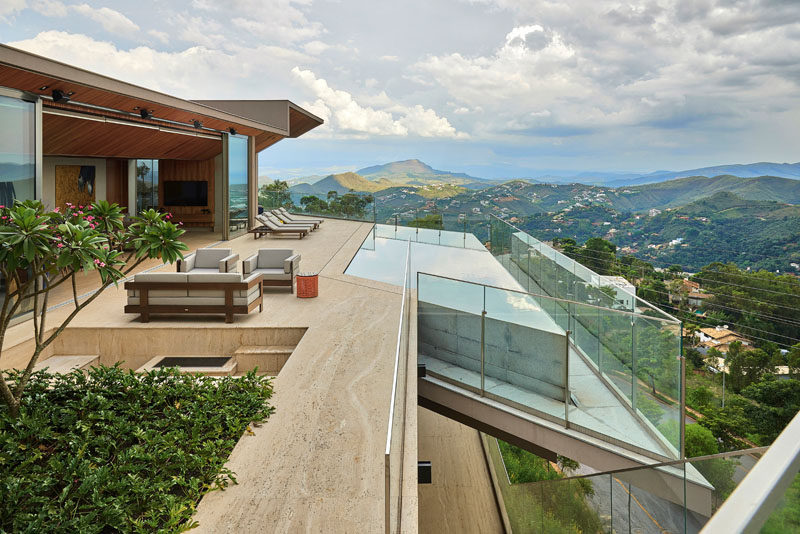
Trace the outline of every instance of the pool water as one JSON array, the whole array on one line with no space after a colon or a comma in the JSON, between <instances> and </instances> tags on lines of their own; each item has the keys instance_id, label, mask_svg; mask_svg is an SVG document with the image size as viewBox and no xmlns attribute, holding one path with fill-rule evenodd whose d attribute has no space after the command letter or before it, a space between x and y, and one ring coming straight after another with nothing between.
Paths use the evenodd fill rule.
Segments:
<instances>
[{"instance_id":1,"label":"pool water","mask_svg":"<svg viewBox=\"0 0 800 534\"><path fill-rule=\"evenodd\" d=\"M411 241L411 286L416 287L417 272L421 272L513 289L520 289L519 284L494 258L491 254L475 236L469 233L400 227L388 225L375 225L346 270L345 274L402 286L408 241Z\"/></svg>"}]
</instances>

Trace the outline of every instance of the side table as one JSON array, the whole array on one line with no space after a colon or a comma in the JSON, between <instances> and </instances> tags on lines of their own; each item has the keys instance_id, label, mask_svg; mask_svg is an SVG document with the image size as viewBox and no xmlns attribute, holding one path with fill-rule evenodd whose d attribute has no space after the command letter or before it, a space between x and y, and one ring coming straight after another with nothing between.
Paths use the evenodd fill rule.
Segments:
<instances>
[{"instance_id":1,"label":"side table","mask_svg":"<svg viewBox=\"0 0 800 534\"><path fill-rule=\"evenodd\" d=\"M312 273L309 272L305 273L299 273L296 275L297 291L297 298L312 298L318 296L318 273Z\"/></svg>"}]
</instances>

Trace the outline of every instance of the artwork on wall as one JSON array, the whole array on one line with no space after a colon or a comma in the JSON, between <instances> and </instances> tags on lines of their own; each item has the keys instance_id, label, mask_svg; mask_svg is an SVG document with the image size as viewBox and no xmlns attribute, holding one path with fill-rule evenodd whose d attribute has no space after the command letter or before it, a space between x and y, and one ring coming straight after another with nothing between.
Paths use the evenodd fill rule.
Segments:
<instances>
[{"instance_id":1,"label":"artwork on wall","mask_svg":"<svg viewBox=\"0 0 800 534\"><path fill-rule=\"evenodd\" d=\"M95 166L67 165L57 165L55 168L55 203L58 208L65 209L67 202L77 205L88 205L95 201L95 184L96 170Z\"/></svg>"}]
</instances>

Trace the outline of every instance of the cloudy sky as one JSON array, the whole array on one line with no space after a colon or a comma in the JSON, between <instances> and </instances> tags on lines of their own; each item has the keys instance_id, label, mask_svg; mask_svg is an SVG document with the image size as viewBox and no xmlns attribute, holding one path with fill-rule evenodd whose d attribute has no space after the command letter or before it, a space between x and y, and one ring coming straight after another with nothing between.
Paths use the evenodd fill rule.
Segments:
<instances>
[{"instance_id":1,"label":"cloudy sky","mask_svg":"<svg viewBox=\"0 0 800 534\"><path fill-rule=\"evenodd\" d=\"M178 2L155 0L88 2L64 0L0 0L0 42L185 98L288 98L324 118L327 124L302 138L283 141L260 154L260 174L282 177L346 170L401 159L418 158L436 167L487 177L520 177L577 171L647 171L762 161L800 162L800 2L796 0L645 0L633 2L594 0L201 0Z\"/></svg>"}]
</instances>

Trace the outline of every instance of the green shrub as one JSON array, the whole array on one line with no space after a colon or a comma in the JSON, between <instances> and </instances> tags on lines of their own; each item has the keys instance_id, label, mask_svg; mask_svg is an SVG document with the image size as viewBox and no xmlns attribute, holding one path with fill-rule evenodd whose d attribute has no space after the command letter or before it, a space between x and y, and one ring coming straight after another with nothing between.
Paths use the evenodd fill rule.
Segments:
<instances>
[{"instance_id":1,"label":"green shrub","mask_svg":"<svg viewBox=\"0 0 800 534\"><path fill-rule=\"evenodd\" d=\"M18 418L11 418L7 409L0 408L0 532L100 533L119 532L180 532L193 526L192 515L200 498L207 492L235 482L234 474L223 465L250 422L263 422L274 410L267 404L273 390L269 379L250 373L243 377L214 379L206 376L180 374L176 369L164 369L142 374L113 367L98 367L85 374L79 371L66 375L34 374L26 389ZM20 377L15 371L5 374L13 382Z\"/></svg>"}]
</instances>

